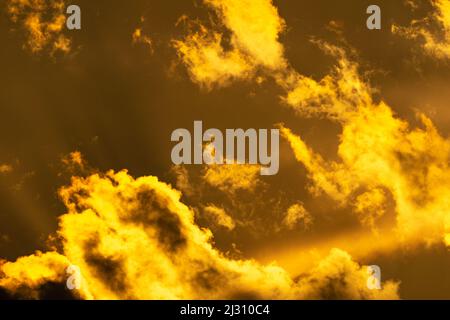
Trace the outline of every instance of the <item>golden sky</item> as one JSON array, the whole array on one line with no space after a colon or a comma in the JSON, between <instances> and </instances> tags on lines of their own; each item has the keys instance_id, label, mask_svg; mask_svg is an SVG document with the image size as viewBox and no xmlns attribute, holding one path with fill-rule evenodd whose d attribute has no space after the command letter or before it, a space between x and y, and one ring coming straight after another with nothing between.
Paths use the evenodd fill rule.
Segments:
<instances>
[{"instance_id":1,"label":"golden sky","mask_svg":"<svg viewBox=\"0 0 450 320\"><path fill-rule=\"evenodd\" d=\"M65 29L66 0L5 0L0 3L0 109L0 297L41 299L59 297L90 299L228 299L251 298L278 299L450 299L450 121L448 84L450 80L450 0L377 1L382 13L382 30L368 30L366 25L368 1L189 0L172 2L147 0L123 2L77 0L82 12L82 30ZM207 128L278 128L281 133L279 174L262 177L256 165L172 165L170 133L177 128L192 130L194 120L201 120ZM79 266L83 279L80 290L69 291L66 287L68 265ZM381 266L382 290L370 290L367 286L367 265Z\"/></svg>"}]
</instances>

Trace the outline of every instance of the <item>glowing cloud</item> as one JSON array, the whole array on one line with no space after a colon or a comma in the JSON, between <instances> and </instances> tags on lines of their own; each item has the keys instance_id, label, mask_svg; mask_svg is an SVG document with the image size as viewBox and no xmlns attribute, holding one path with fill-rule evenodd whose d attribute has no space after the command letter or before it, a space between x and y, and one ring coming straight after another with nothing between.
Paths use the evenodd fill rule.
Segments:
<instances>
[{"instance_id":1,"label":"glowing cloud","mask_svg":"<svg viewBox=\"0 0 450 320\"><path fill-rule=\"evenodd\" d=\"M174 45L183 61L187 66L193 81L207 88L211 88L215 85L224 86L234 79L244 79L249 77L253 74L253 69L244 56L237 50L225 51L221 45L222 35L218 33L209 34L206 28L200 25L200 30L188 36L182 41L174 41Z\"/></svg>"},{"instance_id":2,"label":"glowing cloud","mask_svg":"<svg viewBox=\"0 0 450 320\"><path fill-rule=\"evenodd\" d=\"M64 288L66 283L66 269L70 264L69 260L64 256L56 252L51 252L45 253L37 252L36 254L20 258L15 262L0 262L0 290L2 289L9 293L11 297L16 298L43 299L50 298L47 295L51 289L59 288L61 292L65 292ZM73 292L72 298L78 298L87 297L88 295L83 289L78 292Z\"/></svg>"},{"instance_id":3,"label":"glowing cloud","mask_svg":"<svg viewBox=\"0 0 450 320\"><path fill-rule=\"evenodd\" d=\"M83 279L81 289L72 297L90 299L215 299L263 298L267 299L328 298L332 289L337 297L350 299L375 298L397 298L397 283L387 282L383 290L370 291L365 285L367 273L344 252L335 249L314 271L295 282L284 269L273 265L263 265L251 260L231 260L223 255L211 245L211 232L195 225L193 212L179 201L180 193L154 177L142 177L135 180L123 171L118 173L110 172L105 175L93 175L87 178L73 178L72 185L60 190L60 194L69 212L60 217L58 236L64 255L52 252L20 258L15 262L5 262L0 265L0 288L13 296L33 298L42 297L40 289L52 282L63 286L66 281L66 267L72 263L80 268Z\"/></svg>"},{"instance_id":4,"label":"glowing cloud","mask_svg":"<svg viewBox=\"0 0 450 320\"><path fill-rule=\"evenodd\" d=\"M398 283L388 282L383 285L381 290L367 290L367 268L361 267L351 259L350 255L343 251L338 249L332 249L329 255L323 260L310 272L308 276L300 278L299 284L302 289L302 295L310 299L340 299L343 297L354 299L395 299L397 295Z\"/></svg>"},{"instance_id":5,"label":"glowing cloud","mask_svg":"<svg viewBox=\"0 0 450 320\"><path fill-rule=\"evenodd\" d=\"M84 168L85 164L85 160L84 160L82 155L81 152L77 151L75 151L68 154L68 155L62 158L62 161L66 166L71 167L75 166L77 167Z\"/></svg>"}]
</instances>

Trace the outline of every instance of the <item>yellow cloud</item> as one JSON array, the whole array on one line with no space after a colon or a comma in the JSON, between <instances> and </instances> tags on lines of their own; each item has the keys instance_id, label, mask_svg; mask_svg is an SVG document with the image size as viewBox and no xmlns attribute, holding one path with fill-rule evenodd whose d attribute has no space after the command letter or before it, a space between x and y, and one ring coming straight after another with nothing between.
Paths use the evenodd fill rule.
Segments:
<instances>
[{"instance_id":1,"label":"yellow cloud","mask_svg":"<svg viewBox=\"0 0 450 320\"><path fill-rule=\"evenodd\" d=\"M445 243L449 248L450 246L450 233L447 233L444 239Z\"/></svg>"},{"instance_id":2,"label":"yellow cloud","mask_svg":"<svg viewBox=\"0 0 450 320\"><path fill-rule=\"evenodd\" d=\"M210 165L205 167L203 178L208 184L224 192L233 193L240 190L254 191L256 187L262 183L260 180L260 166L258 165L230 164L225 165Z\"/></svg>"},{"instance_id":3,"label":"yellow cloud","mask_svg":"<svg viewBox=\"0 0 450 320\"><path fill-rule=\"evenodd\" d=\"M278 69L285 64L283 47L278 41L279 34L285 29L285 24L278 14L277 8L272 4L272 0L205 0L204 2L215 9L222 22L228 29L232 31L231 42L232 46L250 58L256 66L261 66L272 69Z\"/></svg>"},{"instance_id":4,"label":"yellow cloud","mask_svg":"<svg viewBox=\"0 0 450 320\"><path fill-rule=\"evenodd\" d=\"M287 71L287 75L277 77L277 82L286 90L287 94L283 101L303 116L325 116L329 118L344 121L352 114L360 111L357 106L368 106L372 104L371 89L361 78L358 72L358 65L350 61L343 49L321 41L314 42L326 53L336 58L338 63L332 72L319 81L313 79L302 75L291 69Z\"/></svg>"},{"instance_id":5,"label":"yellow cloud","mask_svg":"<svg viewBox=\"0 0 450 320\"><path fill-rule=\"evenodd\" d=\"M292 108L301 116L324 116L342 125L338 155L341 162L327 161L308 147L306 143L286 128L282 128L282 132L291 145L297 158L307 169L312 182L310 190L314 195L324 192L344 206L352 206L364 224L374 227L376 220L383 215L387 199L385 191L392 195L397 213L397 229L404 241L423 241L433 243L442 241L449 231L449 197L450 187L448 180L450 173L448 166L450 146L448 140L441 137L429 119L419 114L424 128L410 129L408 123L396 117L390 107L383 102L375 103L372 98L372 89L360 75L357 62L351 62L344 50L321 41L315 41L324 52L335 57L338 63L330 74L318 81L297 72L285 60L282 46L277 39L284 28L284 22L271 2L267 0L247 2L208 0L208 4L217 12L221 22L231 33L231 48L244 57L251 57L251 69L262 67L287 93L282 99L284 103ZM434 17L444 29L446 39L450 24L450 5L448 1L438 0L434 3L437 10ZM217 185L225 181L213 169L204 177ZM427 41L427 45L431 51L445 53L444 47L436 49L436 42ZM217 50L222 50L220 33L216 42ZM236 182L228 184L239 186L241 181L236 178ZM267 22L267 28L260 26L261 21ZM254 6L252 10L245 10L244 6ZM200 44L198 52L205 47ZM199 62L196 67L205 65ZM259 59L263 56L269 60ZM205 34L211 31L204 29Z\"/></svg>"},{"instance_id":6,"label":"yellow cloud","mask_svg":"<svg viewBox=\"0 0 450 320\"><path fill-rule=\"evenodd\" d=\"M7 11L12 22L24 28L27 34L27 38L25 47L33 53L40 53L47 49L51 55L58 52L67 53L71 51L71 40L65 35L63 31L66 21L65 10L66 6L64 0L51 1L39 0L7 0Z\"/></svg>"},{"instance_id":7,"label":"yellow cloud","mask_svg":"<svg viewBox=\"0 0 450 320\"><path fill-rule=\"evenodd\" d=\"M217 12L220 23L208 29L201 25L199 32L192 32L183 40L174 41L176 47L180 56L190 72L193 81L209 88L216 84L225 85L236 79L253 79L258 83L264 78L255 74L259 70L276 81L286 93L282 100L303 115L312 115L326 112L331 117L343 117L347 115L350 108L355 105L371 103L371 97L368 88L360 78L356 70L357 66L348 60L344 50L321 41L314 41L322 50L338 59L338 64L332 74L325 76L320 82L302 75L290 66L284 55L284 47L279 41L279 36L285 29L285 22L279 15L277 9L270 0L245 1L233 0L203 0ZM231 34L229 42L229 49L225 50L222 44L225 40L219 29L220 24L224 26Z\"/></svg>"},{"instance_id":8,"label":"yellow cloud","mask_svg":"<svg viewBox=\"0 0 450 320\"><path fill-rule=\"evenodd\" d=\"M383 285L381 290L368 290L367 285L368 274L367 268L361 267L353 261L348 253L338 249L332 249L329 255L318 264L318 266L314 267L308 276L300 278L299 284L302 289L302 295L310 299L340 299L343 297L354 299L375 299L379 300L386 299L394 299L397 297L398 283L392 282L388 282Z\"/></svg>"},{"instance_id":9,"label":"yellow cloud","mask_svg":"<svg viewBox=\"0 0 450 320\"><path fill-rule=\"evenodd\" d=\"M389 106L382 102L376 103L371 100L371 88L361 80L357 72L357 65L348 61L345 56L341 56L338 71L325 81L319 82L309 79L310 85L305 89L301 83L301 98L287 101L299 112L326 116L338 122L342 127L338 152L341 162L327 161L310 149L304 141L286 128L282 127L282 134L289 142L297 158L306 168L312 181L311 191L317 193L324 192L343 205L349 205L360 191L372 193L357 197L357 211L368 204L370 200L378 208L382 205L383 197L374 190L387 190L393 197L397 214L397 228L404 241L423 241L427 243L441 242L448 231L448 224L450 205L449 199L450 191L449 176L450 142L440 136L430 120L423 115L419 115L423 127L411 129L407 122L396 117ZM310 99L322 102L320 106L311 110Z\"/></svg>"},{"instance_id":10,"label":"yellow cloud","mask_svg":"<svg viewBox=\"0 0 450 320\"><path fill-rule=\"evenodd\" d=\"M93 175L87 178L73 178L71 185L60 190L60 194L68 210L60 219L58 234L61 243L63 254L52 252L20 258L15 262L5 262L0 265L0 287L12 296L34 298L45 297L46 283L65 284L67 266L73 264L80 268L83 279L81 288L76 293L75 297L90 299L221 299L262 298L266 299L329 298L331 291L336 298L356 299L385 298L398 299L396 283L386 281L384 290L371 291L364 284L367 277L360 266L354 262L348 254L339 250L333 250L328 257L313 270L298 281L293 280L286 271L275 265L262 265L252 260L234 260L227 258L211 245L211 232L195 225L193 212L179 200L181 194L155 177L132 178L124 171L116 173L111 171L105 175Z\"/></svg>"},{"instance_id":11,"label":"yellow cloud","mask_svg":"<svg viewBox=\"0 0 450 320\"><path fill-rule=\"evenodd\" d=\"M438 133L430 120L423 115L418 115L423 124L422 128L411 128L407 122L398 118L385 102L375 102L372 97L372 87L361 77L358 64L350 59L344 49L316 40L316 44L326 53L336 58L337 64L329 74L318 80L303 75L290 66L284 57L284 50L278 39L286 26L270 0L250 1L223 1L205 0L216 12L221 23L210 30L203 28L203 33L209 36L216 35L214 52L221 52L223 39L218 27L223 26L231 32L230 41L231 49L225 52L235 52L245 60L252 61L247 70L259 69L274 80L285 92L282 101L301 116L311 116L325 117L342 125L338 155L341 161L327 161L314 151L299 137L293 134L288 128L282 127L283 135L289 142L297 158L306 168L312 182L308 189L314 194L326 193L340 204L353 208L363 223L374 228L379 217L383 215L388 199L392 196L397 216L397 230L400 238L405 243L424 242L430 244L444 241L450 232L449 203L449 169L450 143ZM434 4L436 11L433 18L444 30L444 40L438 40L422 27L403 30L417 33L426 39L425 49L438 55L447 55L448 35L450 31L450 2L443 0L436 0ZM223 189L227 190L229 185L240 185L240 180L236 178L236 183L222 183L221 175L211 170L205 177L215 185L223 184ZM197 40L193 53L197 54L209 46ZM201 60L194 63L186 63L191 71L205 65ZM236 77L249 78L248 73L239 71ZM217 81L215 74L205 82L210 83ZM261 25L262 21L267 24L267 28Z\"/></svg>"},{"instance_id":12,"label":"yellow cloud","mask_svg":"<svg viewBox=\"0 0 450 320\"><path fill-rule=\"evenodd\" d=\"M184 195L189 196L193 196L198 190L191 184L189 173L186 167L182 165L174 165L171 169L171 173L174 175L176 180L175 185L177 190L181 191Z\"/></svg>"},{"instance_id":13,"label":"yellow cloud","mask_svg":"<svg viewBox=\"0 0 450 320\"><path fill-rule=\"evenodd\" d=\"M85 166L85 162L81 153L82 152L76 151L70 152L67 156L63 157L62 161L65 165L70 167L74 166L82 168Z\"/></svg>"},{"instance_id":14,"label":"yellow cloud","mask_svg":"<svg viewBox=\"0 0 450 320\"><path fill-rule=\"evenodd\" d=\"M66 281L66 268L70 265L70 261L64 256L56 252L49 252L45 253L37 252L36 254L20 258L14 262L0 262L0 287L10 293L13 297L18 298L25 297L31 299L45 299L46 287L50 284L59 284L64 289ZM75 298L85 298L89 296L84 289L77 292L73 292Z\"/></svg>"},{"instance_id":15,"label":"yellow cloud","mask_svg":"<svg viewBox=\"0 0 450 320\"><path fill-rule=\"evenodd\" d=\"M222 86L228 85L232 80L241 79L250 79L254 76L258 68L268 69L272 72L284 68L286 64L284 57L283 47L278 41L279 34L285 29L285 23L279 16L276 8L270 0L261 0L257 1L247 0L204 0L204 3L214 9L221 22L231 33L230 39L226 38L217 25L209 31L204 25L199 25L197 32L192 32L182 40L174 40L174 45L189 71L193 81L207 88L211 88L215 85ZM225 49L223 42L228 43L229 48Z\"/></svg>"},{"instance_id":16,"label":"yellow cloud","mask_svg":"<svg viewBox=\"0 0 450 320\"><path fill-rule=\"evenodd\" d=\"M201 26L198 32L189 35L182 41L174 41L174 45L183 61L187 66L193 81L209 89L215 85L224 86L234 79L244 79L250 77L253 72L253 68L242 54L237 50L226 51L221 45L222 39L222 35L218 33L209 33L205 27Z\"/></svg>"},{"instance_id":17,"label":"yellow cloud","mask_svg":"<svg viewBox=\"0 0 450 320\"><path fill-rule=\"evenodd\" d=\"M204 211L207 217L215 223L216 225L221 226L231 231L232 230L236 227L236 225L232 217L227 214L224 209L211 204L206 206L205 205Z\"/></svg>"},{"instance_id":18,"label":"yellow cloud","mask_svg":"<svg viewBox=\"0 0 450 320\"><path fill-rule=\"evenodd\" d=\"M355 208L355 212L359 214L360 220L363 224L374 228L378 219L384 215L386 210L386 203L387 201L385 192L379 188L374 188L361 194L356 198L354 206Z\"/></svg>"},{"instance_id":19,"label":"yellow cloud","mask_svg":"<svg viewBox=\"0 0 450 320\"><path fill-rule=\"evenodd\" d=\"M312 217L310 214L304 207L301 203L298 203L294 204L289 207L283 220L283 225L285 226L289 229L294 229L299 223L303 224L304 228L309 228L312 223L313 222Z\"/></svg>"},{"instance_id":20,"label":"yellow cloud","mask_svg":"<svg viewBox=\"0 0 450 320\"><path fill-rule=\"evenodd\" d=\"M433 0L432 3L435 11L428 17L422 20L413 21L410 27L403 27L395 25L392 26L392 32L403 36L407 38L420 40L422 42L422 46L425 52L439 59L450 59L450 2L447 0ZM442 34L438 34L431 31L433 23L434 24L438 25Z\"/></svg>"}]
</instances>

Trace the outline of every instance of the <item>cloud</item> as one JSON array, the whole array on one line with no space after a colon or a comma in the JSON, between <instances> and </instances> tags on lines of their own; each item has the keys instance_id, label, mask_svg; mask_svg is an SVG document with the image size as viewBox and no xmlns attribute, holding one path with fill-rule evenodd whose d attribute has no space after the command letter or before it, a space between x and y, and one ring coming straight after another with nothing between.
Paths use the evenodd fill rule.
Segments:
<instances>
[{"instance_id":1,"label":"cloud","mask_svg":"<svg viewBox=\"0 0 450 320\"><path fill-rule=\"evenodd\" d=\"M341 121L346 121L346 118L359 111L358 106L366 106L372 104L371 89L361 78L358 69L358 64L349 60L344 49L332 45L322 41L314 41L325 53L336 58L337 64L330 73L318 81L310 77L305 76L293 70L288 70L286 76L277 78L278 83L285 89L287 93L283 100L284 103L292 108L301 116L324 116L330 119Z\"/></svg>"},{"instance_id":2,"label":"cloud","mask_svg":"<svg viewBox=\"0 0 450 320\"><path fill-rule=\"evenodd\" d=\"M72 151L74 152L71 152L66 156L62 158L62 163L68 167L78 167L82 169L84 168L86 164L81 152L77 151Z\"/></svg>"},{"instance_id":3,"label":"cloud","mask_svg":"<svg viewBox=\"0 0 450 320\"><path fill-rule=\"evenodd\" d=\"M183 40L174 40L173 43L181 59L187 67L193 81L209 89L215 86L226 86L234 80L247 80L253 78L259 69L265 69L272 71L284 68L286 63L283 54L283 46L278 42L278 38L285 28L285 24L278 14L277 10L270 0L253 1L249 0L204 0L204 3L214 10L221 23L209 29L202 24L198 24L197 31L191 31ZM232 34L227 38L224 31L220 30L222 26Z\"/></svg>"},{"instance_id":4,"label":"cloud","mask_svg":"<svg viewBox=\"0 0 450 320\"><path fill-rule=\"evenodd\" d=\"M66 4L64 0L49 1L41 0L7 0L7 12L12 22L25 30L26 34L26 41L24 47L34 54L49 52L50 55L60 52L65 54L71 51L72 42L70 38L64 34L64 30L66 22L65 9L66 11Z\"/></svg>"},{"instance_id":5,"label":"cloud","mask_svg":"<svg viewBox=\"0 0 450 320\"><path fill-rule=\"evenodd\" d=\"M222 35L218 33L209 34L205 27L200 26L200 30L188 36L182 41L174 41L174 45L183 61L188 68L192 80L205 88L211 89L214 85L225 86L235 79L245 79L250 77L253 73L253 68L242 54L237 50L225 51L221 45L222 39Z\"/></svg>"},{"instance_id":6,"label":"cloud","mask_svg":"<svg viewBox=\"0 0 450 320\"><path fill-rule=\"evenodd\" d=\"M226 193L234 194L235 192L244 190L249 191L254 191L256 187L262 184L260 177L260 165L234 164L228 164L226 165L207 165L204 169L203 179L210 185Z\"/></svg>"},{"instance_id":7,"label":"cloud","mask_svg":"<svg viewBox=\"0 0 450 320\"><path fill-rule=\"evenodd\" d=\"M204 0L217 14L219 23L209 29L201 25L198 32L190 32L184 40L173 41L177 50L188 69L194 82L212 89L213 85L228 85L232 80L241 79L253 79L258 83L267 77L271 78L284 90L285 94L282 98L283 102L297 111L300 115L307 116L322 114L326 111L328 116L337 117L346 116L349 105L372 103L370 93L354 68L358 67L348 60L344 49L329 44L319 40L311 40L326 53L337 58L338 64L331 74L318 81L301 74L292 67L284 56L285 49L279 39L280 34L286 29L285 21L279 16L277 8L273 4L271 0L245 1ZM225 50L223 35L220 31L220 26L224 26L231 34L229 44L229 49ZM217 56L222 57L227 55L234 57L231 61L235 62L236 68L230 68L225 61L221 61ZM256 76L258 69L265 77Z\"/></svg>"},{"instance_id":8,"label":"cloud","mask_svg":"<svg viewBox=\"0 0 450 320\"><path fill-rule=\"evenodd\" d=\"M367 290L367 277L368 271L366 267L361 267L351 259L348 253L338 249L332 249L329 255L323 260L305 277L300 277L299 284L302 289L302 295L310 299L382 299L394 299L397 295L398 283L392 282L388 282L383 285L382 290Z\"/></svg>"},{"instance_id":9,"label":"cloud","mask_svg":"<svg viewBox=\"0 0 450 320\"><path fill-rule=\"evenodd\" d=\"M421 45L424 51L431 56L440 59L450 59L450 4L448 0L431 0L434 10L429 16L421 20L414 20L409 27L405 27L394 25L392 27L392 32L407 38L421 41ZM435 25L438 27L439 32L432 31Z\"/></svg>"},{"instance_id":10,"label":"cloud","mask_svg":"<svg viewBox=\"0 0 450 320\"><path fill-rule=\"evenodd\" d=\"M205 3L213 8L223 23L232 33L230 42L233 47L239 49L242 53L251 58L256 66L261 66L275 70L283 67L285 63L283 55L284 51L283 46L277 41L280 34L285 28L285 24L278 14L277 8L273 5L271 0L263 0L259 1L247 0L205 0Z\"/></svg>"},{"instance_id":11,"label":"cloud","mask_svg":"<svg viewBox=\"0 0 450 320\"><path fill-rule=\"evenodd\" d=\"M196 167L182 166L173 166L171 170L175 187L183 193L183 200L198 212L202 222L215 231L221 232L213 212L205 212L205 207L212 206L224 211L228 216L232 217L234 225L233 230L250 234L254 237L266 236L270 233L274 234L286 229L281 225L287 209L286 200L282 192L273 192L260 173L260 165L227 164L227 165L204 165ZM230 222L225 224L231 226Z\"/></svg>"},{"instance_id":12,"label":"cloud","mask_svg":"<svg viewBox=\"0 0 450 320\"><path fill-rule=\"evenodd\" d=\"M183 193L183 195L190 196L194 196L195 194L201 192L195 188L192 183L191 184L189 172L185 166L181 165L175 165L171 167L171 172L174 176L176 181L175 180L175 185L177 189Z\"/></svg>"},{"instance_id":13,"label":"cloud","mask_svg":"<svg viewBox=\"0 0 450 320\"><path fill-rule=\"evenodd\" d=\"M375 188L368 191L357 196L355 200L354 206L355 212L359 214L360 221L365 225L375 228L377 220L385 214L386 210L386 206L387 200L384 190L379 188Z\"/></svg>"},{"instance_id":14,"label":"cloud","mask_svg":"<svg viewBox=\"0 0 450 320\"><path fill-rule=\"evenodd\" d=\"M204 211L206 216L211 220L212 220L214 224L225 228L230 231L234 229L236 225L232 217L226 213L224 209L211 204L204 207Z\"/></svg>"},{"instance_id":15,"label":"cloud","mask_svg":"<svg viewBox=\"0 0 450 320\"><path fill-rule=\"evenodd\" d=\"M356 57L350 57L347 50L319 40L312 40L323 52L336 58L336 66L320 80L303 75L292 67L284 57L284 50L278 38L285 28L285 24L270 0L261 0L248 3L233 1L204 1L216 11L221 24L231 33L230 47L245 57L251 57L251 69L260 68L285 91L282 102L302 117L322 117L338 123L342 128L338 153L339 161L328 161L310 148L306 142L283 125L282 134L290 144L298 161L304 165L311 181L309 190L313 195L326 194L343 206L352 208L363 224L375 228L376 222L384 213L390 196L394 201L399 239L406 243L424 242L429 244L447 241L450 231L449 198L450 192L449 173L450 142L439 134L430 119L421 114L417 115L423 127L411 128L409 123L397 117L390 106L383 102L374 102L373 89L361 75ZM436 54L446 56L447 34L450 29L450 3L439 0L434 2L436 10L433 17L444 30L444 42L438 45L434 38L429 38L425 47ZM213 183L224 184L224 190L228 189L220 174L211 175ZM215 25L210 30L204 29L203 33L219 32L219 27ZM271 63L258 58L264 52ZM410 29L414 31L420 30L421 35L427 35L423 29ZM267 22L267 28L259 26L262 21ZM215 44L222 50L220 38ZM248 11L245 6L256 6ZM265 45L258 45L263 38Z\"/></svg>"},{"instance_id":16,"label":"cloud","mask_svg":"<svg viewBox=\"0 0 450 320\"><path fill-rule=\"evenodd\" d=\"M298 161L304 165L312 182L309 190L314 194L325 193L343 205L350 205L356 196L356 211L360 212L369 209L374 209L377 215L384 213L380 210L387 198L379 190L386 190L394 198L397 217L397 229L401 239L407 242L424 242L429 244L441 242L450 230L450 204L448 200L450 195L450 170L449 166L450 152L450 141L442 137L429 119L421 113L417 115L423 126L412 129L407 122L397 117L389 106L382 101L377 104L371 99L371 87L359 77L357 64L350 61L338 51L339 56L339 66L334 74L319 82L309 79L306 90L301 80L301 98L286 101L300 113L327 117L342 126L338 151L339 161L327 161L314 151L298 136L292 133L288 128L282 127L281 133L290 144ZM318 103L317 107L311 101Z\"/></svg>"},{"instance_id":17,"label":"cloud","mask_svg":"<svg viewBox=\"0 0 450 320\"><path fill-rule=\"evenodd\" d=\"M383 291L370 291L364 284L364 269L354 262L349 255L339 250L335 250L309 274L296 281L283 269L275 265L262 265L252 260L233 260L226 257L211 245L212 235L208 229L202 229L194 223L194 213L180 201L180 193L156 178L151 176L134 179L124 171L116 173L111 171L104 175L95 174L86 178L73 178L71 185L60 190L60 194L69 212L60 217L57 238L60 242L60 254L52 251L44 254L40 253L19 259L15 262L3 262L0 266L0 282L1 294L13 297L42 298L46 289L50 288L72 294L61 287L66 283L68 265L77 265L80 269L83 280L81 288L70 297L89 299L227 299L254 298L275 299L328 298L333 291L333 297L350 299L373 298L398 298L396 282L386 282Z\"/></svg>"},{"instance_id":18,"label":"cloud","mask_svg":"<svg viewBox=\"0 0 450 320\"><path fill-rule=\"evenodd\" d=\"M14 262L0 262L0 296L4 295L4 298L51 299L56 299L67 298L78 299L85 295L84 291L76 292L70 292L65 289L66 277L66 269L70 264L69 260L64 256L55 252L49 252L45 253L37 252L36 254L20 258Z\"/></svg>"},{"instance_id":19,"label":"cloud","mask_svg":"<svg viewBox=\"0 0 450 320\"><path fill-rule=\"evenodd\" d=\"M284 218L282 222L284 226L288 228L289 229L294 229L297 225L302 224L305 229L309 228L311 225L313 221L312 217L310 214L304 207L301 203L297 203L292 205L288 208L288 209Z\"/></svg>"}]
</instances>

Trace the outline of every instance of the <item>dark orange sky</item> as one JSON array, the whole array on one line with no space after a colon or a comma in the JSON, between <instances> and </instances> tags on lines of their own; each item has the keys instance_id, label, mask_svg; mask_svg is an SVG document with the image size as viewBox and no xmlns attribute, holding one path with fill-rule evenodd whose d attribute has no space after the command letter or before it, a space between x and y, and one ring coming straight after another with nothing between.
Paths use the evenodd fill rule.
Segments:
<instances>
[{"instance_id":1,"label":"dark orange sky","mask_svg":"<svg viewBox=\"0 0 450 320\"><path fill-rule=\"evenodd\" d=\"M11 261L39 250L49 251L48 237L58 231L58 217L69 211L58 193L60 187L71 185L71 177L127 169L132 177L155 176L183 193L181 199L193 212L196 225L211 229L214 236L213 247L231 258L254 259L263 264L275 261L294 278L306 273L335 246L348 252L359 265L380 265L384 279L399 282L398 290L400 298L450 299L450 258L447 246L424 231L423 239L397 233L407 212L415 219L427 221L429 210L444 210L436 218L436 231L447 227L449 203L436 200L450 193L448 184L442 184L432 176L432 164L448 174L449 157L444 154L450 131L449 101L450 57L425 51L423 34L409 37L392 29L393 25L408 28L413 20L428 18L420 27L434 35L442 46L450 46L450 31L436 21L436 3L427 1L376 1L382 11L382 29L371 31L366 28L366 9L373 1L278 1L260 0L276 8L277 18L284 19L285 25L276 40L283 50L284 69L270 69L241 47L236 50L255 65L255 73L248 77L237 76L222 86L219 79L208 88L196 81L187 61L173 41L186 41L201 23L208 31L223 34L223 50L233 50L233 37L240 39L228 18L234 12L198 0L172 1L135 0L131 2L77 0L82 12L82 30L60 32L72 42L68 52L51 52L52 40L36 53L27 45L30 36L21 16L15 22L8 10L11 0L0 2L0 109L0 163L11 168L0 174L0 258ZM423 113L435 126L440 139L427 131L423 138L442 152L434 156L422 144L415 149L413 134L406 134L390 151L403 166L390 168L387 177L408 177L398 184L386 182L371 185L363 174L359 175L360 161L346 163L346 175L355 189L341 200L313 178L318 167L309 167L296 158L294 148L287 137L281 140L280 172L274 177L259 177L252 187L230 187L212 183L205 178L205 167L193 166L174 168L169 155L173 146L169 134L178 127L192 130L193 120L201 120L207 128L273 128L281 122L326 161L343 162L341 148L360 145L343 134L343 128L355 128L355 138L360 127L352 123L360 109L337 121L324 114L301 114L302 101L294 107L282 99L291 88L279 74L290 73L317 81L334 73L340 55L327 54L319 42L342 48L350 62L358 65L357 77L366 84L371 97L371 109L383 100L397 119L409 123L411 130L423 127L416 113ZM383 212L373 225L364 224L353 206L358 196L371 189L383 190ZM301 221L291 228L283 224L286 213L296 203L312 218L311 226ZM231 217L235 225L230 231L211 217L212 207L221 209ZM63 160L76 150L83 156L83 166ZM402 189L415 191L416 187L427 200L403 197ZM375 143L371 152L384 158L384 149ZM133 42L132 36L137 28L145 37ZM363 161L374 158L366 149L354 153L368 156ZM337 94L335 106L341 99L346 92ZM22 10L33 12L33 5ZM304 99L309 107L315 103ZM340 181L337 188L346 188ZM378 124L383 128L383 117Z\"/></svg>"}]
</instances>

